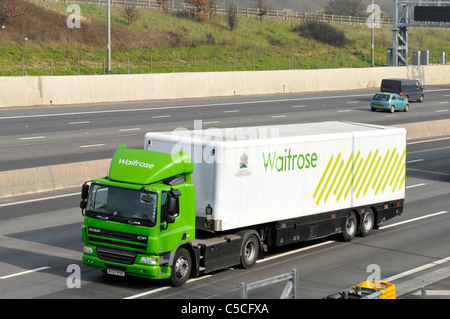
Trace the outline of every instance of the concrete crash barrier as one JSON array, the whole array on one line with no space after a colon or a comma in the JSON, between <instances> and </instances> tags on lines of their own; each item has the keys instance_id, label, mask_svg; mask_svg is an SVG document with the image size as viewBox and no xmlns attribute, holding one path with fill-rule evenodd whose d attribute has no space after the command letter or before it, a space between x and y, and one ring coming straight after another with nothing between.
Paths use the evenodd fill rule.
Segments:
<instances>
[{"instance_id":1,"label":"concrete crash barrier","mask_svg":"<svg viewBox=\"0 0 450 319\"><path fill-rule=\"evenodd\" d=\"M49 105L58 105L136 101L167 99L174 99L245 95L296 93L327 91L336 91L373 88L378 91L382 78L399 78L416 79L425 85L443 85L450 84L450 65L430 65L424 66L322 69L314 70L241 71L233 72L198 72L122 75L53 76L19 77L0 77L0 107L11 107Z\"/></svg>"},{"instance_id":2,"label":"concrete crash barrier","mask_svg":"<svg viewBox=\"0 0 450 319\"><path fill-rule=\"evenodd\" d=\"M101 160L57 165L32 168L0 172L0 198L5 198L20 195L50 191L67 188L81 186L86 181L99 177L108 175L111 159L105 159ZM407 129L407 135L408 139L426 138L446 135L450 135L450 119L442 120L396 125Z\"/></svg>"},{"instance_id":3,"label":"concrete crash barrier","mask_svg":"<svg viewBox=\"0 0 450 319\"><path fill-rule=\"evenodd\" d=\"M443 119L445 120L427 121L414 123L395 125L397 127L402 127L407 129L407 139L409 140L423 138L435 137L447 135L450 135L450 119Z\"/></svg>"},{"instance_id":4,"label":"concrete crash barrier","mask_svg":"<svg viewBox=\"0 0 450 319\"><path fill-rule=\"evenodd\" d=\"M79 186L81 190L82 183L97 177L108 175L110 159L93 161L47 166L24 169L7 171L0 172L0 198L4 198L14 196L62 189Z\"/></svg>"}]
</instances>

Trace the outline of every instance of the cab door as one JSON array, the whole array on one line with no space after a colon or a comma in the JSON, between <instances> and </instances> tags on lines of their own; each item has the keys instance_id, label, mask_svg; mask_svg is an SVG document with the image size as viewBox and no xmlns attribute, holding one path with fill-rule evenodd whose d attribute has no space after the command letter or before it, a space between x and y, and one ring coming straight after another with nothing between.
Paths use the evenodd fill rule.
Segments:
<instances>
[{"instance_id":1,"label":"cab door","mask_svg":"<svg viewBox=\"0 0 450 319\"><path fill-rule=\"evenodd\" d=\"M186 211L186 197L184 184L170 190L161 192L160 219L160 253L172 251L176 250L181 243L191 240L192 225L189 224ZM172 200L172 204L168 203Z\"/></svg>"}]
</instances>

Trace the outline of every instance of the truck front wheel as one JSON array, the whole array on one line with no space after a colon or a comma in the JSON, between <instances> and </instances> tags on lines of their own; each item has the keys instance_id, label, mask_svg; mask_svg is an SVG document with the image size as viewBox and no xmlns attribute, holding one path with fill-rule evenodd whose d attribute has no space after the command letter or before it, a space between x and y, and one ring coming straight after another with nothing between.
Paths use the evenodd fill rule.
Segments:
<instances>
[{"instance_id":1,"label":"truck front wheel","mask_svg":"<svg viewBox=\"0 0 450 319\"><path fill-rule=\"evenodd\" d=\"M184 248L180 248L175 254L174 263L172 267L171 278L172 285L176 287L183 285L189 279L192 267L191 257L188 251Z\"/></svg>"},{"instance_id":2,"label":"truck front wheel","mask_svg":"<svg viewBox=\"0 0 450 319\"><path fill-rule=\"evenodd\" d=\"M259 252L259 241L257 237L253 234L249 234L251 235L244 235L242 240L241 253L241 265L245 268L249 268L253 266L256 262L258 258Z\"/></svg>"}]
</instances>

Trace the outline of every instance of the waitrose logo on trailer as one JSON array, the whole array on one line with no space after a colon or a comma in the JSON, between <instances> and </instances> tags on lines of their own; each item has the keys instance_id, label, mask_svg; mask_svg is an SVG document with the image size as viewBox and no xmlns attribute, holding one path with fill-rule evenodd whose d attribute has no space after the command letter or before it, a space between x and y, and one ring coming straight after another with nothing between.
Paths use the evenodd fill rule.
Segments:
<instances>
[{"instance_id":1,"label":"waitrose logo on trailer","mask_svg":"<svg viewBox=\"0 0 450 319\"><path fill-rule=\"evenodd\" d=\"M267 172L279 172L292 171L311 168L315 168L317 166L317 162L318 158L316 153L296 154L291 154L291 148L285 149L284 154L282 154L275 152L274 153L268 152L267 155L264 151L262 154L266 173Z\"/></svg>"},{"instance_id":2,"label":"waitrose logo on trailer","mask_svg":"<svg viewBox=\"0 0 450 319\"><path fill-rule=\"evenodd\" d=\"M118 161L119 164L124 165L138 167L147 168L151 169L154 168L154 164L143 162L138 161L138 160L120 159Z\"/></svg>"}]
</instances>

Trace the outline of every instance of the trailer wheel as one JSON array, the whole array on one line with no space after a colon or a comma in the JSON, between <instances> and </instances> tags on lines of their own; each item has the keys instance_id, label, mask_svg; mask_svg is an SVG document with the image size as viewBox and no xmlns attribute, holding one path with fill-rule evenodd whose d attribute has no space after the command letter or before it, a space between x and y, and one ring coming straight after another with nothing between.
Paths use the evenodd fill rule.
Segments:
<instances>
[{"instance_id":1,"label":"trailer wheel","mask_svg":"<svg viewBox=\"0 0 450 319\"><path fill-rule=\"evenodd\" d=\"M191 257L188 251L184 248L180 248L176 253L175 256L170 279L173 286L177 287L183 285L189 279L192 267Z\"/></svg>"},{"instance_id":2,"label":"trailer wheel","mask_svg":"<svg viewBox=\"0 0 450 319\"><path fill-rule=\"evenodd\" d=\"M256 262L258 258L259 252L259 241L257 237L253 234L243 235L241 250L241 265L245 268L249 268L253 266Z\"/></svg>"},{"instance_id":3,"label":"trailer wheel","mask_svg":"<svg viewBox=\"0 0 450 319\"><path fill-rule=\"evenodd\" d=\"M357 229L357 221L356 216L354 212L350 212L350 213L345 222L344 228L342 233L342 237L344 241L351 241L351 239L355 236Z\"/></svg>"},{"instance_id":4,"label":"trailer wheel","mask_svg":"<svg viewBox=\"0 0 450 319\"><path fill-rule=\"evenodd\" d=\"M360 232L363 237L369 236L372 231L374 227L374 214L372 210L370 208L363 216L361 222Z\"/></svg>"}]
</instances>

